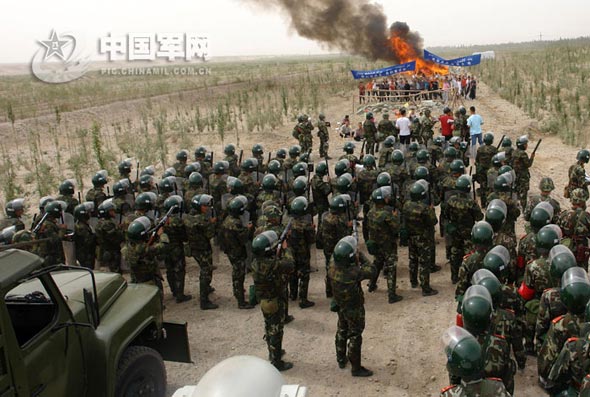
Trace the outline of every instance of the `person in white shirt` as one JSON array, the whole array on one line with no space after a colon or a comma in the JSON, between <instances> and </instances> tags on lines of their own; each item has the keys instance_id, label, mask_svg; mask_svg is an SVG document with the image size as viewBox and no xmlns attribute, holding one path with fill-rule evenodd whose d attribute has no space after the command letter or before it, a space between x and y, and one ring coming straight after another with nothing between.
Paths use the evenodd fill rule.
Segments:
<instances>
[{"instance_id":1,"label":"person in white shirt","mask_svg":"<svg viewBox=\"0 0 590 397\"><path fill-rule=\"evenodd\" d=\"M400 142L404 147L410 143L410 137L411 133L410 128L411 122L406 116L406 109L401 107L400 112L400 117L396 121L396 126L400 132L399 134Z\"/></svg>"}]
</instances>

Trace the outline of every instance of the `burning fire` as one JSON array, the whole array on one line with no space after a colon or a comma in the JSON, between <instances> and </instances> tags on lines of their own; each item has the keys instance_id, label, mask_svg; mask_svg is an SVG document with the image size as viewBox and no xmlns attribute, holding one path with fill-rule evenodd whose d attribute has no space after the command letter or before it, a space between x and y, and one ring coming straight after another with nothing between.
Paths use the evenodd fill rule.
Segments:
<instances>
[{"instance_id":1,"label":"burning fire","mask_svg":"<svg viewBox=\"0 0 590 397\"><path fill-rule=\"evenodd\" d=\"M445 75L449 73L448 68L430 61L424 60L421 54L412 46L401 37L397 36L392 36L390 39L391 45L393 50L399 59L400 63L404 63L416 60L416 74L432 75L434 74Z\"/></svg>"}]
</instances>

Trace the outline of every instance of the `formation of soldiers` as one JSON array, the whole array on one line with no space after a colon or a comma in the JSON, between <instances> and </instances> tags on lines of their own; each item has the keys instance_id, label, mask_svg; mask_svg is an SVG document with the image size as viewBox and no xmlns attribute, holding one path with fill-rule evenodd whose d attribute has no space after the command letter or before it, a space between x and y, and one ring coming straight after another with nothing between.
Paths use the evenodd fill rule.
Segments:
<instances>
[{"instance_id":1,"label":"formation of soldiers","mask_svg":"<svg viewBox=\"0 0 590 397\"><path fill-rule=\"evenodd\" d=\"M262 308L270 361L280 370L290 369L293 364L283 360L283 326L294 320L288 309L290 301L296 301L303 310L314 306L309 293L312 245L323 251L325 259L325 294L339 318L335 341L337 365L344 369L350 361L352 376L371 376L372 371L361 366L361 351L365 312L362 280L367 280L368 293L377 290L382 270L390 305L403 300L397 289L398 249L408 246L410 284L426 297L438 294L430 283L430 274L437 271L435 237L437 224L445 242L445 255L450 264L450 282L456 285L457 325L444 334L451 386L440 393L445 396L506 396L513 392L515 368L525 368L527 354L537 356L540 384L552 393L584 388L586 376L590 369L588 333L590 286L586 272L589 257L590 215L585 208L590 180L583 169L590 159L590 152L582 149L570 171L570 180L565 192L574 207L564 212L551 196L555 186L550 178L541 179L539 195L527 195L534 152L529 157L527 136L518 137L515 150L506 136L495 147L493 134L487 133L475 156L475 167L466 167L467 148L460 136L448 140L430 135L401 146L386 116L377 128L368 114L362 152L355 154L355 143L345 142L341 157L333 163L327 153L329 136L324 115L319 116L322 162L311 162L313 124L302 115L294 129L300 144L265 155L263 147L256 143L247 158L231 144L224 147L224 158L214 162L214 154L201 145L195 150L192 162L186 149L177 153L175 162L157 182L153 165L137 170L135 180L131 180L133 164L128 159L118 164L119 175L110 187L108 173L99 170L92 178L93 188L84 195L86 201L76 200L74 183L65 180L59 187L59 196L40 199L39 212L28 230L22 221L25 205L23 198L7 202L1 237L2 243L34 251L49 265L70 260L88 268L105 267L116 273L129 269L131 282L156 284L164 295L161 270L165 268L168 285L177 303L193 298L185 293L186 257L193 257L199 266L199 296L201 310L218 309L211 299L214 244L227 255L232 269L232 292L240 309ZM528 234L518 241L514 225L522 213ZM370 133L391 133L382 139ZM246 291L248 274L254 285Z\"/></svg>"}]
</instances>

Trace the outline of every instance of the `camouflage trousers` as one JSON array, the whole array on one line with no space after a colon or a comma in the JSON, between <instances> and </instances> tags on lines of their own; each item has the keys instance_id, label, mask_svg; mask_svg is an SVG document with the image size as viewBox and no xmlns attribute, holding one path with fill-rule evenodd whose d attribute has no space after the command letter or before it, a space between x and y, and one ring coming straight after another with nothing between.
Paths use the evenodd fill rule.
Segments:
<instances>
[{"instance_id":1,"label":"camouflage trousers","mask_svg":"<svg viewBox=\"0 0 590 397\"><path fill-rule=\"evenodd\" d=\"M297 255L294 252L295 266L295 272L290 276L289 283L290 296L291 300L295 300L299 297L300 302L308 300L308 289L309 285L311 268L310 263L310 255Z\"/></svg>"},{"instance_id":2,"label":"camouflage trousers","mask_svg":"<svg viewBox=\"0 0 590 397\"><path fill-rule=\"evenodd\" d=\"M366 137L365 140L365 154L370 154L374 155L375 151L376 142L374 138L372 137Z\"/></svg>"},{"instance_id":3,"label":"camouflage trousers","mask_svg":"<svg viewBox=\"0 0 590 397\"><path fill-rule=\"evenodd\" d=\"M301 147L301 153L306 153L312 150L313 143L310 135L300 135L299 138L299 144Z\"/></svg>"},{"instance_id":4,"label":"camouflage trousers","mask_svg":"<svg viewBox=\"0 0 590 397\"><path fill-rule=\"evenodd\" d=\"M524 277L525 267L519 268L516 261L517 255L517 240L515 234L501 231L497 233L494 239L494 245L502 245L509 251L510 255L510 259L508 277L508 281L511 283L519 283Z\"/></svg>"},{"instance_id":5,"label":"camouflage trousers","mask_svg":"<svg viewBox=\"0 0 590 397\"><path fill-rule=\"evenodd\" d=\"M200 269L199 276L200 299L203 300L208 298L208 295L211 288L210 286L212 281L213 268L212 261L212 251L208 250L203 251L199 251L192 249L191 251L194 259L198 264Z\"/></svg>"},{"instance_id":6,"label":"camouflage trousers","mask_svg":"<svg viewBox=\"0 0 590 397\"><path fill-rule=\"evenodd\" d=\"M515 193L516 193L522 209L524 210L526 208L527 202L527 197L530 186L530 180L527 178L521 178L516 180L515 189Z\"/></svg>"},{"instance_id":7,"label":"camouflage trousers","mask_svg":"<svg viewBox=\"0 0 590 397\"><path fill-rule=\"evenodd\" d=\"M184 254L184 250L182 246L175 246L170 249L164 260L166 268L166 274L168 283L171 291L174 297L180 296L184 295L186 268L186 262Z\"/></svg>"},{"instance_id":8,"label":"camouflage trousers","mask_svg":"<svg viewBox=\"0 0 590 397\"><path fill-rule=\"evenodd\" d=\"M470 251L471 245L470 238L466 239L459 235L455 234L455 236L451 236L448 232L450 240L450 255L451 277L452 282L455 283L458 281L458 273L464 256Z\"/></svg>"},{"instance_id":9,"label":"camouflage trousers","mask_svg":"<svg viewBox=\"0 0 590 397\"><path fill-rule=\"evenodd\" d=\"M347 357L351 364L353 369L360 367L361 359L362 335L365 325L365 310L363 304L360 307L338 308L338 317L337 330L335 340L337 363L346 363Z\"/></svg>"},{"instance_id":10,"label":"camouflage trousers","mask_svg":"<svg viewBox=\"0 0 590 397\"><path fill-rule=\"evenodd\" d=\"M525 349L528 351L535 351L534 347L534 343L536 328L536 320L539 312L540 300L535 298L536 299L529 300L525 305L526 312L525 317L524 331L523 332L525 343Z\"/></svg>"},{"instance_id":11,"label":"camouflage trousers","mask_svg":"<svg viewBox=\"0 0 590 397\"><path fill-rule=\"evenodd\" d=\"M328 157L329 143L327 140L320 139L319 153L321 158Z\"/></svg>"},{"instance_id":12,"label":"camouflage trousers","mask_svg":"<svg viewBox=\"0 0 590 397\"><path fill-rule=\"evenodd\" d=\"M240 302L244 302L244 287L245 275L246 257L240 257L232 256L228 255L232 268L232 286L234 297Z\"/></svg>"},{"instance_id":13,"label":"camouflage trousers","mask_svg":"<svg viewBox=\"0 0 590 397\"><path fill-rule=\"evenodd\" d=\"M99 264L104 267L108 267L109 271L116 273L121 273L121 252L119 248L111 250L107 250L101 247L100 251Z\"/></svg>"},{"instance_id":14,"label":"camouflage trousers","mask_svg":"<svg viewBox=\"0 0 590 397\"><path fill-rule=\"evenodd\" d=\"M394 251L388 247L387 251L383 246L379 248L376 255L375 255L373 264L376 269L376 271L373 277L370 281L370 284L376 286L379 275L382 269L387 281L388 291L388 296L392 297L396 295L396 274L398 257L397 254L397 247L391 245L390 247L395 249Z\"/></svg>"},{"instance_id":15,"label":"camouflage trousers","mask_svg":"<svg viewBox=\"0 0 590 397\"><path fill-rule=\"evenodd\" d=\"M265 327L265 334L264 338L267 344L269 355L269 360L273 363L279 362L281 360L281 356L285 310L284 300L279 297L271 300L265 300L261 305L261 309L264 317Z\"/></svg>"},{"instance_id":16,"label":"camouflage trousers","mask_svg":"<svg viewBox=\"0 0 590 397\"><path fill-rule=\"evenodd\" d=\"M329 270L330 262L333 252L324 249L323 252L324 252L325 260L325 289L326 297L330 299L333 295L332 284L329 277Z\"/></svg>"},{"instance_id":17,"label":"camouflage trousers","mask_svg":"<svg viewBox=\"0 0 590 397\"><path fill-rule=\"evenodd\" d=\"M409 250L409 266L410 280L412 284L417 284L419 278L419 284L422 289L426 290L430 288L430 274L435 256L435 243L433 238L428 238L423 235L410 235L408 240Z\"/></svg>"}]
</instances>

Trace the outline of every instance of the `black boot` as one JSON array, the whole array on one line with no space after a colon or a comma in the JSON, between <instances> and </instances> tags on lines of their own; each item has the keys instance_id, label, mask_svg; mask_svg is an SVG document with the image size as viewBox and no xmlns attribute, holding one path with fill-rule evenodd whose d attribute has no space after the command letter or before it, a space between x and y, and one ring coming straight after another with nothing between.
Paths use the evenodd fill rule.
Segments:
<instances>
[{"instance_id":1,"label":"black boot","mask_svg":"<svg viewBox=\"0 0 590 397\"><path fill-rule=\"evenodd\" d=\"M212 302L207 298L205 299L201 299L200 304L201 311L202 310L213 310L218 308L219 306L216 304Z\"/></svg>"}]
</instances>

